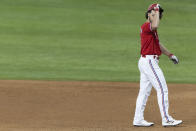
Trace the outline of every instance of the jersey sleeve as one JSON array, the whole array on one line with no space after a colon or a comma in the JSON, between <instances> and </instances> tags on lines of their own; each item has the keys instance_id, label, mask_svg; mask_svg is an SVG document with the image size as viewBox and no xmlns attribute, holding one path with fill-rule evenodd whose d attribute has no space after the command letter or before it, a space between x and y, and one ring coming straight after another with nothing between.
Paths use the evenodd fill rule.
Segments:
<instances>
[{"instance_id":1,"label":"jersey sleeve","mask_svg":"<svg viewBox=\"0 0 196 131\"><path fill-rule=\"evenodd\" d=\"M151 23L148 23L144 25L142 29L142 32L148 33L153 32L151 28Z\"/></svg>"}]
</instances>

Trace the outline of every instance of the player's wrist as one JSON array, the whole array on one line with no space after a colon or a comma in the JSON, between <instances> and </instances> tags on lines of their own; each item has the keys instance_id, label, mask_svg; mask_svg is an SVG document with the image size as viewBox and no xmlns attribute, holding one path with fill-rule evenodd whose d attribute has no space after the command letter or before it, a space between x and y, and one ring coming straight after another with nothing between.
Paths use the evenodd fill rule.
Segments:
<instances>
[{"instance_id":1,"label":"player's wrist","mask_svg":"<svg viewBox=\"0 0 196 131\"><path fill-rule=\"evenodd\" d=\"M174 55L171 53L167 56L170 58Z\"/></svg>"}]
</instances>

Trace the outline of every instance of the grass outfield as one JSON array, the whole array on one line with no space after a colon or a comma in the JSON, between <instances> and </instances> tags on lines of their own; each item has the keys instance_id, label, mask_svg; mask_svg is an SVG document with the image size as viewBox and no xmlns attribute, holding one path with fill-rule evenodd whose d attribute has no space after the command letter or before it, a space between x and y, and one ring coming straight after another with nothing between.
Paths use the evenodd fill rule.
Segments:
<instances>
[{"instance_id":1,"label":"grass outfield","mask_svg":"<svg viewBox=\"0 0 196 131\"><path fill-rule=\"evenodd\" d=\"M137 66L137 62L139 58L140 42L139 34L140 26L145 20L144 13L151 1L141 0L51 0L1 0L0 9L0 79L22 79L45 80L76 80L99 81L139 81L139 72ZM195 15L196 4L195 0L166 0L160 2L165 11L159 30L159 37L163 44L180 58L180 65L173 65L165 55L161 57L160 65L166 77L167 81L171 82L188 83L196 83L196 33L196 13Z\"/></svg>"}]
</instances>

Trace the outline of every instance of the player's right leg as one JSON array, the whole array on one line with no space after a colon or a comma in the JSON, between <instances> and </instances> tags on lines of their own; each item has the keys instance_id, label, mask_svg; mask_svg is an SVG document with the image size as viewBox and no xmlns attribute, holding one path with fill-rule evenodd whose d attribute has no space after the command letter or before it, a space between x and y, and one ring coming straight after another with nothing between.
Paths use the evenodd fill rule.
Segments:
<instances>
[{"instance_id":1,"label":"player's right leg","mask_svg":"<svg viewBox=\"0 0 196 131\"><path fill-rule=\"evenodd\" d=\"M144 112L146 104L148 97L149 96L151 92L152 86L148 78L144 72L143 70L144 70L145 65L145 61L141 60L143 58L141 58L138 65L139 66L140 74L140 88L136 103L135 116L134 115L133 125L136 126L151 126L155 123L145 121L144 118Z\"/></svg>"}]
</instances>

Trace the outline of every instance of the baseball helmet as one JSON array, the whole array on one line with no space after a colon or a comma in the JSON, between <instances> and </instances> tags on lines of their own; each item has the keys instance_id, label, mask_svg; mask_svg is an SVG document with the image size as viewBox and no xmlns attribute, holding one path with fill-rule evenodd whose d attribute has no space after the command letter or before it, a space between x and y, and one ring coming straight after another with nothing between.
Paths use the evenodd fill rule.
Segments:
<instances>
[{"instance_id":1,"label":"baseball helmet","mask_svg":"<svg viewBox=\"0 0 196 131\"><path fill-rule=\"evenodd\" d=\"M158 6L159 8L159 12L163 12L164 11L162 7L161 8L160 4L156 3L155 4L151 4L148 8L148 11L153 10L154 10L154 8Z\"/></svg>"},{"instance_id":2,"label":"baseball helmet","mask_svg":"<svg viewBox=\"0 0 196 131\"><path fill-rule=\"evenodd\" d=\"M156 6L157 7L159 8L160 17L159 15L160 19L162 18L162 13L164 12L163 8L159 5L161 4L156 3L155 4L151 4L148 8L147 12L145 14L146 19L148 19L148 13L152 11L150 10L154 10Z\"/></svg>"}]
</instances>

